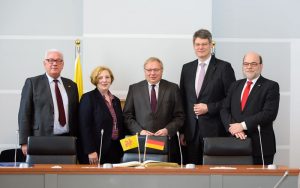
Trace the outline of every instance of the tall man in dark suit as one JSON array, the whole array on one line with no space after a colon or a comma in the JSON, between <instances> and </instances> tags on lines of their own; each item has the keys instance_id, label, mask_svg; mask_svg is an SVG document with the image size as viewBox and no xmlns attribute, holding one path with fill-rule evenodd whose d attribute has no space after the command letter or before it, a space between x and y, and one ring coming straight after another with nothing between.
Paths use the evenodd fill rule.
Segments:
<instances>
[{"instance_id":1,"label":"tall man in dark suit","mask_svg":"<svg viewBox=\"0 0 300 188\"><path fill-rule=\"evenodd\" d=\"M35 77L27 78L24 86L22 90L21 99L18 117L19 131L19 143L24 154L27 154L27 140L29 136L67 135L75 136L77 127L78 96L77 85L72 81L66 78L60 76L64 66L63 54L59 51L54 49L46 51L44 62L43 62L46 73ZM57 97L55 88L57 83L61 97ZM57 98L61 98L63 103L57 102Z\"/></svg>"},{"instance_id":2,"label":"tall man in dark suit","mask_svg":"<svg viewBox=\"0 0 300 188\"><path fill-rule=\"evenodd\" d=\"M163 69L163 64L158 58L152 57L145 61L144 68L145 80L129 86L129 89L124 108L125 124L131 133L134 134L138 133L141 135L168 136L174 136L179 129L183 125L184 119L184 114L180 92L178 85L162 79ZM153 101L157 100L157 104L153 106ZM153 93L156 99L152 99Z\"/></svg>"},{"instance_id":3,"label":"tall man in dark suit","mask_svg":"<svg viewBox=\"0 0 300 188\"><path fill-rule=\"evenodd\" d=\"M272 164L276 150L275 136L273 128L273 122L276 118L278 112L280 96L279 91L279 86L277 82L265 78L261 75L262 67L263 69L262 59L260 55L254 52L249 52L244 56L243 63L243 73L246 78L239 80L232 84L223 105L221 112L222 120L227 131L238 138L245 139L248 135L252 140L253 152L254 160L254 164L262 164L258 126L260 126L264 158L265 164Z\"/></svg>"},{"instance_id":4,"label":"tall man in dark suit","mask_svg":"<svg viewBox=\"0 0 300 188\"><path fill-rule=\"evenodd\" d=\"M222 60L218 59L213 55L211 53L213 47L211 34L208 30L203 29L196 31L193 37L193 45L197 59L189 63L183 65L181 74L180 85L186 116L185 124L182 130L181 139L181 144L186 146L186 163L202 164L203 137L208 137L225 136L225 130L220 117L219 113L223 99L225 98L227 91L231 83L235 81L234 71L229 63Z\"/></svg>"}]
</instances>

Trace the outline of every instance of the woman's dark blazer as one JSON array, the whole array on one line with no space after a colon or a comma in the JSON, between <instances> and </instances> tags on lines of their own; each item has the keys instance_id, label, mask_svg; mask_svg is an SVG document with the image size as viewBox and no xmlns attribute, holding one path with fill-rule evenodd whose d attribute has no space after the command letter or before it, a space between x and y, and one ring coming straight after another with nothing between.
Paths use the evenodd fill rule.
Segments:
<instances>
[{"instance_id":1,"label":"woman's dark blazer","mask_svg":"<svg viewBox=\"0 0 300 188\"><path fill-rule=\"evenodd\" d=\"M107 106L100 92L99 92L97 88L93 90L84 94L81 99L79 107L79 142L84 155L88 155L88 154L96 151L99 156L99 151L101 135L101 130L104 130L103 138L102 155L108 152L108 150L118 149L120 148L111 148L112 129L113 119ZM112 102L117 118L118 124L117 124L119 131L119 136L118 140L124 138L123 129L123 121L122 110L119 98L115 96Z\"/></svg>"}]
</instances>

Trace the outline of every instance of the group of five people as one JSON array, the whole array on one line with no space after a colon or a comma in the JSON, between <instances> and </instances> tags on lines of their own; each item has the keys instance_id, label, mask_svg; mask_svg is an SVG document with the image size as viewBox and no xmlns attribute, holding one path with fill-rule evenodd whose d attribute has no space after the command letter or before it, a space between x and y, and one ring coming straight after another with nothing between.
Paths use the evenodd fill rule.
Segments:
<instances>
[{"instance_id":1,"label":"group of five people","mask_svg":"<svg viewBox=\"0 0 300 188\"><path fill-rule=\"evenodd\" d=\"M235 136L240 139L252 137L254 164L262 164L257 126L260 125L262 135L265 164L272 164L276 150L275 136L273 128L273 122L277 116L279 105L279 84L261 76L263 65L261 56L253 51L244 55L242 67L245 78L240 80L236 81L234 71L230 63L216 58L212 53L213 43L211 34L208 30L200 29L193 35L193 45L197 59L183 65L180 80L180 87L176 84L163 79L163 64L160 59L153 57L148 58L144 64L145 80L129 86L124 108L122 111L120 99L110 92L110 87L114 80L114 75L108 67L100 66L93 70L90 77L91 83L95 85L95 89L84 94L78 102L77 85L67 78L60 77L64 65L63 54L57 50L50 50L46 52L44 62L45 74L27 79L23 88L18 118L20 143L23 153L27 154L27 137L32 136L42 136L51 135L62 136L69 135L78 137L78 159L80 163L89 164L98 164L100 140L103 135L103 143L102 154L100 163L119 163L123 154L119 140L124 138L125 134L134 134L160 136L170 136L171 147L176 148L176 132L180 131L180 144L186 148L184 157L186 163L202 164L203 137ZM65 123L61 123L60 118L61 114L59 102L57 102L57 85L60 91L64 109ZM175 148L170 155L172 161L177 162L179 154Z\"/></svg>"}]
</instances>

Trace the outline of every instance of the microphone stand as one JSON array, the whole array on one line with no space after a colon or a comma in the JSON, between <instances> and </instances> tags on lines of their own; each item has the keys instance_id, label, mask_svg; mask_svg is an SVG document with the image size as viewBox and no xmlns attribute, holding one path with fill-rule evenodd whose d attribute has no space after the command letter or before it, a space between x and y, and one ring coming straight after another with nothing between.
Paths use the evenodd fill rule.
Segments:
<instances>
[{"instance_id":1,"label":"microphone stand","mask_svg":"<svg viewBox=\"0 0 300 188\"><path fill-rule=\"evenodd\" d=\"M147 150L146 144L147 146L148 135L146 135L144 147L144 150L143 163L146 159L146 148Z\"/></svg>"},{"instance_id":2,"label":"microphone stand","mask_svg":"<svg viewBox=\"0 0 300 188\"><path fill-rule=\"evenodd\" d=\"M276 184L274 187L275 188L277 188L284 179L288 174L288 170L287 172L286 170L284 174Z\"/></svg>"},{"instance_id":3,"label":"microphone stand","mask_svg":"<svg viewBox=\"0 0 300 188\"><path fill-rule=\"evenodd\" d=\"M263 149L262 146L261 133L260 125L259 124L257 128L258 128L260 143L260 147L262 160L263 170L265 168L264 161Z\"/></svg>"},{"instance_id":4,"label":"microphone stand","mask_svg":"<svg viewBox=\"0 0 300 188\"><path fill-rule=\"evenodd\" d=\"M19 141L19 130L16 130L16 136L17 134L16 138L16 142L14 154L14 167L18 166L17 165L17 149Z\"/></svg>"},{"instance_id":5,"label":"microphone stand","mask_svg":"<svg viewBox=\"0 0 300 188\"><path fill-rule=\"evenodd\" d=\"M98 164L98 168L100 168L101 164L100 164L102 152L102 147L103 135L104 131L105 130L101 129L101 135L100 144L99 153Z\"/></svg>"},{"instance_id":6,"label":"microphone stand","mask_svg":"<svg viewBox=\"0 0 300 188\"><path fill-rule=\"evenodd\" d=\"M180 157L181 163L180 164L182 169L183 167L183 162L182 151L180 143L179 131L177 131L177 135L179 148L180 152Z\"/></svg>"}]
</instances>

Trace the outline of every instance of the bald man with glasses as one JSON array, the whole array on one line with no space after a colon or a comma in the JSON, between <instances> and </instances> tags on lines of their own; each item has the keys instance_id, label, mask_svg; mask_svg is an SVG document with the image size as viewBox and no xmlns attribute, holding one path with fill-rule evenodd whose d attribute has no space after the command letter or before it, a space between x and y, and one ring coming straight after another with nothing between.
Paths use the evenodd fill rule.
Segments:
<instances>
[{"instance_id":1,"label":"bald man with glasses","mask_svg":"<svg viewBox=\"0 0 300 188\"><path fill-rule=\"evenodd\" d=\"M232 84L229 90L220 113L225 128L231 135L241 139L248 137L252 138L253 154L254 164L263 164L260 146L259 129L260 129L261 135L264 164L272 164L276 150L276 145L275 136L273 128L273 122L277 116L279 105L280 96L279 91L279 86L277 82L265 78L261 74L263 67L262 56L255 52L249 52L244 57L242 67L245 78L237 81Z\"/></svg>"}]
</instances>

